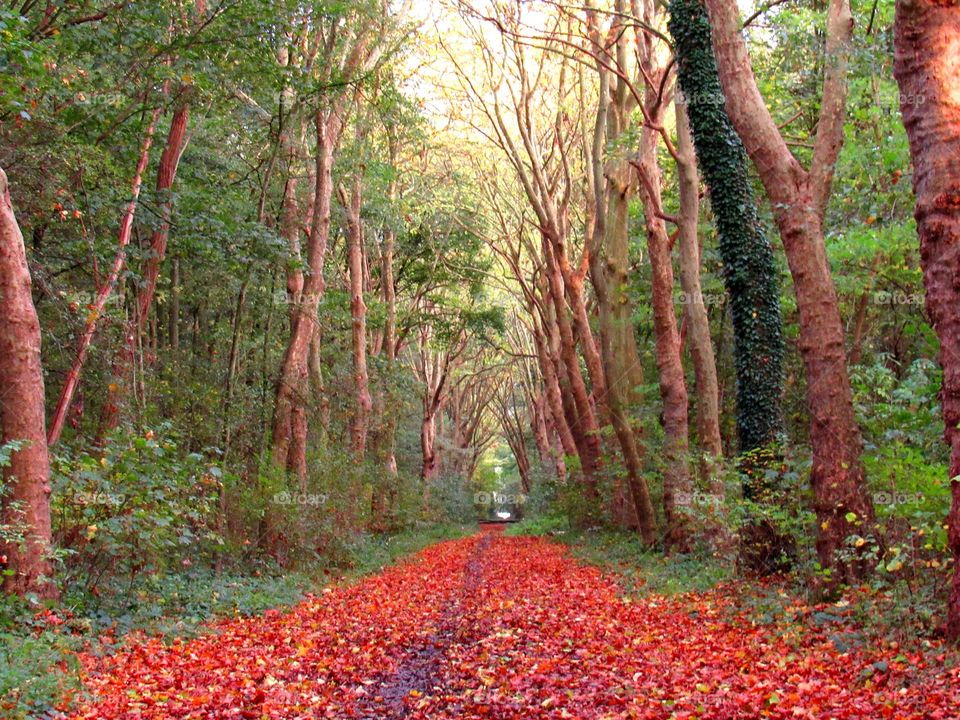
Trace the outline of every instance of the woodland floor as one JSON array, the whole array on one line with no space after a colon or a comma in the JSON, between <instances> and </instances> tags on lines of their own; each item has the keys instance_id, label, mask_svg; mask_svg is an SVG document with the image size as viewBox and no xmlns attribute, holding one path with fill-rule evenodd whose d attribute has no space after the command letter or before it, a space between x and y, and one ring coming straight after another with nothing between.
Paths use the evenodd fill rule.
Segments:
<instances>
[{"instance_id":1,"label":"woodland floor","mask_svg":"<svg viewBox=\"0 0 960 720\"><path fill-rule=\"evenodd\" d=\"M723 590L672 597L626 598L615 578L576 562L563 547L543 539L507 537L490 528L469 538L436 544L397 566L355 584L332 588L287 611L221 622L204 636L167 645L159 638L132 640L106 657L83 657L88 699L71 718L434 718L960 718L960 671L929 663L929 657L868 643L844 653L837 649L835 625L822 632L802 620L818 610L797 603L793 624L757 625L725 598Z\"/></svg>"}]
</instances>

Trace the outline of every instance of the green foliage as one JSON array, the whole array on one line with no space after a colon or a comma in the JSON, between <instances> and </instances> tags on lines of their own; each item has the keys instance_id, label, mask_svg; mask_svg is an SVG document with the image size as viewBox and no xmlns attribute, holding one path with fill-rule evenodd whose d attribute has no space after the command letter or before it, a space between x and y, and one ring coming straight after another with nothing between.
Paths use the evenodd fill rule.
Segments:
<instances>
[{"instance_id":1,"label":"green foliage","mask_svg":"<svg viewBox=\"0 0 960 720\"><path fill-rule=\"evenodd\" d=\"M7 631L0 632L0 715L7 720L54 717L53 713L63 698L80 688L79 665L74 654L76 644L57 628L26 631L25 627L20 627L15 634Z\"/></svg>"},{"instance_id":2,"label":"green foliage","mask_svg":"<svg viewBox=\"0 0 960 720\"><path fill-rule=\"evenodd\" d=\"M782 430L781 396L783 383L784 342L777 277L772 250L761 225L748 175L746 153L726 113L710 35L710 27L705 8L698 0L674 0L670 6L669 29L675 41L679 77L692 130L700 168L710 192L711 204L716 221L724 280L730 300L734 331L734 347L737 383L737 430L740 450L744 452L768 445Z\"/></svg>"},{"instance_id":3,"label":"green foliage","mask_svg":"<svg viewBox=\"0 0 960 720\"><path fill-rule=\"evenodd\" d=\"M6 484L3 469L9 466L11 454L22 447L23 442L13 441L0 445L0 500L5 508L14 511L18 509L17 504L4 498L10 490ZM10 519L14 512L4 513L4 517L0 522L0 545L8 543L18 543L22 541L25 531L29 528L15 519Z\"/></svg>"},{"instance_id":4,"label":"green foliage","mask_svg":"<svg viewBox=\"0 0 960 720\"><path fill-rule=\"evenodd\" d=\"M644 595L671 595L711 589L732 576L732 567L722 558L705 551L669 558L644 546L636 532L594 529L583 531L571 530L561 519L554 517L543 517L535 520L525 521L509 528L508 533L514 535L549 535L569 546L573 555L581 560L617 574L617 579L623 584L625 592Z\"/></svg>"},{"instance_id":5,"label":"green foliage","mask_svg":"<svg viewBox=\"0 0 960 720\"><path fill-rule=\"evenodd\" d=\"M565 516L557 514L542 514L530 517L508 527L505 532L511 536L560 536L570 531L570 524Z\"/></svg>"},{"instance_id":6,"label":"green foliage","mask_svg":"<svg viewBox=\"0 0 960 720\"><path fill-rule=\"evenodd\" d=\"M63 450L53 458L54 501L52 511L56 543L71 555L61 577L66 587L77 583L88 591L93 590L105 573L132 580L140 574L163 571L210 560L222 542L214 526L214 512L219 496L222 469L195 453L182 454L169 425L138 435L119 433L99 452Z\"/></svg>"}]
</instances>

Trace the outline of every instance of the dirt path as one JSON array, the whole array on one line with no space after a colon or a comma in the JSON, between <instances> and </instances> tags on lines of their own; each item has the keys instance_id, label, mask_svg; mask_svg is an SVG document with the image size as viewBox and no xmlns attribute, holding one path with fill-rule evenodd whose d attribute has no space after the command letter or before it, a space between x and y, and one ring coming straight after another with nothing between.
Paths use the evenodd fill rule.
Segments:
<instances>
[{"instance_id":1,"label":"dirt path","mask_svg":"<svg viewBox=\"0 0 960 720\"><path fill-rule=\"evenodd\" d=\"M135 643L106 659L85 658L90 699L73 717L106 720L113 718L468 718L665 718L686 719L783 718L944 719L960 717L960 676L957 671L920 667L923 661L892 648L863 648L840 654L827 632L813 632L800 622L809 608L796 607L797 622L775 628L753 624L733 610L720 592L676 598L624 599L613 579L573 561L562 547L540 539L503 537L486 530L474 537L435 545L406 562L352 586L332 589L285 612L222 623L208 636L168 646L156 639Z\"/></svg>"}]
</instances>

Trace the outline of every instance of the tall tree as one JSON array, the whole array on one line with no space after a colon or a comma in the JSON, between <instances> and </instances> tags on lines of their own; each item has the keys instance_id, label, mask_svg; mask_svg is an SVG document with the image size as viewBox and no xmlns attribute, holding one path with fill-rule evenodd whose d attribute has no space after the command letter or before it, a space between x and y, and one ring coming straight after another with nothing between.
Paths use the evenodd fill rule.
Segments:
<instances>
[{"instance_id":1,"label":"tall tree","mask_svg":"<svg viewBox=\"0 0 960 720\"><path fill-rule=\"evenodd\" d=\"M784 345L777 278L773 253L760 221L748 173L746 153L723 106L723 94L715 62L706 10L699 0L675 0L671 2L669 28L674 38L682 94L678 102L678 115L689 114L696 153L708 187L719 239L724 281L731 306L737 386L737 432L745 497L763 502L770 479L765 467L773 457L768 453L783 428L782 408ZM770 522L748 522L741 530L741 559L752 572L766 573L781 569L784 562L784 542ZM686 123L678 121L679 146L685 145Z\"/></svg>"},{"instance_id":2,"label":"tall tree","mask_svg":"<svg viewBox=\"0 0 960 720\"><path fill-rule=\"evenodd\" d=\"M944 437L950 448L950 482L952 503L948 518L949 545L954 557L953 581L949 596L947 630L951 639L960 641L960 8L957 3L932 0L899 0L896 4L894 73L900 88L901 108L914 166L913 185L916 198L915 216L918 230L928 313L940 341L939 361L944 372L940 397L945 425Z\"/></svg>"},{"instance_id":3,"label":"tall tree","mask_svg":"<svg viewBox=\"0 0 960 720\"><path fill-rule=\"evenodd\" d=\"M357 96L356 88L350 93L347 80L355 83L375 67L384 52L390 15L382 4L378 21L374 21L363 9L326 18L317 17L318 27L314 37L308 42L310 61L304 68L318 74L312 81L338 88L329 96L323 96L313 118L315 133L315 177L313 211L305 256L307 275L303 284L301 300L296 306L290 336L282 362L277 388L272 427L272 457L277 466L296 471L303 481L305 474L305 406L309 391L309 352L316 333L317 313L320 300L325 291L324 267L329 237L333 186L332 170L335 153L350 109Z\"/></svg>"},{"instance_id":4,"label":"tall tree","mask_svg":"<svg viewBox=\"0 0 960 720\"><path fill-rule=\"evenodd\" d=\"M77 344L76 354L64 381L54 413L49 432L49 443L54 444L59 440L91 345L101 316L114 290L127 259L127 248L130 242L135 214L138 207L143 175L148 163L155 130L162 109L159 105L153 109L145 134L131 184L131 198L126 204L120 220L115 256L107 276L98 289Z\"/></svg>"},{"instance_id":5,"label":"tall tree","mask_svg":"<svg viewBox=\"0 0 960 720\"><path fill-rule=\"evenodd\" d=\"M365 455L372 402L369 386L369 377L367 365L367 328L366 318L367 310L364 298L364 271L365 259L363 226L361 216L362 192L362 169L356 169L353 174L350 192L341 186L339 190L341 202L345 210L347 223L348 269L352 333L351 337L353 372L354 414L351 424L351 448L356 460L362 461Z\"/></svg>"},{"instance_id":6,"label":"tall tree","mask_svg":"<svg viewBox=\"0 0 960 720\"><path fill-rule=\"evenodd\" d=\"M129 382L133 369L137 344L148 318L150 308L153 303L160 269L166 254L173 212L173 189L180 161L186 145L193 89L188 81L179 85L173 95L173 111L164 148L161 154L155 185L155 195L159 203L159 222L151 234L148 246L148 255L144 261L133 311L128 318L119 347L115 354L112 367L112 380L108 387L108 394L102 409L97 436L100 440L119 424L121 407L129 392ZM191 24L195 30L202 26L206 12L206 0L195 0ZM191 35L191 40L197 36L196 32Z\"/></svg>"},{"instance_id":7,"label":"tall tree","mask_svg":"<svg viewBox=\"0 0 960 720\"><path fill-rule=\"evenodd\" d=\"M44 382L41 364L41 331L31 292L32 285L23 239L13 208L6 173L0 168L0 339L0 441L4 445L14 442L18 443L3 471L2 523L12 528L23 528L23 537L1 545L5 558L4 590L19 594L34 593L43 598L56 597L57 590L52 578L51 552L52 546L50 503L50 470L45 427Z\"/></svg>"},{"instance_id":8,"label":"tall tree","mask_svg":"<svg viewBox=\"0 0 960 720\"><path fill-rule=\"evenodd\" d=\"M689 117L699 165L710 193L711 205L718 233L724 280L731 305L737 380L737 432L740 451L744 453L765 447L774 441L783 428L782 408L784 340L774 257L760 221L748 174L746 153L723 106L723 94L714 57L706 10L699 0L673 0L669 27L674 39L682 96L677 100Z\"/></svg>"},{"instance_id":9,"label":"tall tree","mask_svg":"<svg viewBox=\"0 0 960 720\"><path fill-rule=\"evenodd\" d=\"M720 428L719 387L714 349L710 332L709 319L701 285L701 253L699 233L700 199L700 184L693 142L686 112L681 102L675 104L675 112L677 131L676 157L678 176L679 213L677 232L677 241L679 245L679 273L684 302L684 320L687 326L687 337L694 370L697 408L697 432L701 455L701 474L713 491L722 493L722 485L717 485L717 463L723 453Z\"/></svg>"},{"instance_id":10,"label":"tall tree","mask_svg":"<svg viewBox=\"0 0 960 720\"><path fill-rule=\"evenodd\" d=\"M827 8L826 53L821 107L809 171L804 168L791 152L759 92L740 25L736 0L706 0L712 31L717 66L727 112L759 174L773 209L793 280L800 320L800 350L805 366L813 459L811 475L817 521L817 550L821 564L832 571L832 581L856 580L866 568L862 561L848 562L840 557L850 536L871 531L875 514L866 486L861 456L862 439L854 413L839 306L827 256L824 238L824 213L830 194L835 164L842 143L847 87L846 75L852 35L852 18L848 0L831 0Z\"/></svg>"},{"instance_id":11,"label":"tall tree","mask_svg":"<svg viewBox=\"0 0 960 720\"><path fill-rule=\"evenodd\" d=\"M631 69L628 65L630 35L625 26L624 8L621 2L606 32L601 36L596 12L591 9L587 15L591 49L599 81L597 112L591 136L583 140L588 176L586 199L588 217L592 218L592 226L588 223L588 249L591 279L597 304L602 354L607 381L607 402L611 422L620 447L639 531L645 543L652 544L656 537L656 519L648 485L644 476L642 424L631 422L629 408L639 403L643 372L633 326L634 305L629 292L629 204L635 189L629 162L622 152L609 158L604 158L606 147L617 147L629 131L633 96L628 90Z\"/></svg>"}]
</instances>

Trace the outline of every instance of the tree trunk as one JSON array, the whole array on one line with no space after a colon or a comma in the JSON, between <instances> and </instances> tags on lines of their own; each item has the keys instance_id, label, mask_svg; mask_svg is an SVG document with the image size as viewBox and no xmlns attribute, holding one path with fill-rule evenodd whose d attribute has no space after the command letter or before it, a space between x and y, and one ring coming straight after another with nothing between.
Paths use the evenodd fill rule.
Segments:
<instances>
[{"instance_id":1,"label":"tree trunk","mask_svg":"<svg viewBox=\"0 0 960 720\"><path fill-rule=\"evenodd\" d=\"M914 168L913 185L916 197L915 217L917 222L926 295L926 307L940 341L939 359L943 370L941 397L945 426L944 438L951 450L950 470L952 503L948 518L949 545L954 557L953 579L948 602L947 634L953 641L960 641L960 53L960 11L956 4L931 0L899 0L896 5L894 74L899 85L903 120L908 135Z\"/></svg>"},{"instance_id":2,"label":"tree trunk","mask_svg":"<svg viewBox=\"0 0 960 720\"><path fill-rule=\"evenodd\" d=\"M311 340L308 362L309 383L313 396L317 398L318 406L318 418L321 429L325 436L329 435L331 415L330 401L327 394L321 357L321 334L318 328Z\"/></svg>"},{"instance_id":3,"label":"tree trunk","mask_svg":"<svg viewBox=\"0 0 960 720\"><path fill-rule=\"evenodd\" d=\"M614 91L610 87L610 74L607 64L598 59L607 53L595 27L591 34L592 46L598 57L596 66L599 82L599 102L591 138L584 141L589 174L587 210L593 221L588 233L588 249L591 278L598 308L601 352L607 384L609 418L621 450L628 488L638 529L644 542L650 546L656 539L656 518L648 486L643 474L643 426L631 422L629 406L639 404L643 373L633 326L633 304L629 294L629 198L632 189L629 164L622 157L605 164L605 149L608 143L616 141L628 127L628 87L624 77L618 76ZM617 66L622 69L627 65L627 35L621 29L615 48ZM619 497L623 495L622 487L614 488L614 515L619 514ZM620 27L620 19L614 19L614 27ZM618 2L617 10L622 13L623 7Z\"/></svg>"},{"instance_id":4,"label":"tree trunk","mask_svg":"<svg viewBox=\"0 0 960 720\"><path fill-rule=\"evenodd\" d=\"M883 258L882 254L877 253L874 258L866 284L866 288L858 299L853 320L853 329L848 356L848 365L852 366L860 364L867 327L867 319L873 284Z\"/></svg>"},{"instance_id":5,"label":"tree trunk","mask_svg":"<svg viewBox=\"0 0 960 720\"><path fill-rule=\"evenodd\" d=\"M650 492L643 473L642 431L631 423L628 406L637 399L638 388L642 381L642 368L637 351L632 322L633 307L627 295L628 265L627 259L628 233L628 188L616 180L618 174L611 171L606 190L606 210L599 205L593 231L600 239L592 243L597 251L592 257L591 275L599 309L601 344L607 380L607 402L611 422L621 450L629 490L642 540L650 546L656 541L656 519ZM602 217L605 211L609 220ZM599 253L601 242L603 254Z\"/></svg>"},{"instance_id":6,"label":"tree trunk","mask_svg":"<svg viewBox=\"0 0 960 720\"><path fill-rule=\"evenodd\" d=\"M18 441L22 446L11 454L8 467L3 468L3 479L6 492L2 499L2 523L24 529L23 541L2 544L6 574L2 584L6 591L22 595L35 592L40 598L56 598L57 588L53 581L50 557L52 542L50 507L50 469L45 427L44 382L41 361L41 331L31 292L31 279L22 235L14 213L6 174L0 168L0 298L3 310L0 314L0 424L2 444Z\"/></svg>"},{"instance_id":7,"label":"tree trunk","mask_svg":"<svg viewBox=\"0 0 960 720\"><path fill-rule=\"evenodd\" d=\"M600 443L599 428L591 401L581 371L579 358L571 320L573 314L567 303L562 274L554 250L557 243L544 236L543 241L549 296L555 311L550 319L553 323L550 332L555 331L558 355L566 371L566 379L569 384L572 402L576 409L576 422L570 424L570 429L577 446L584 475L587 498L597 498L597 472L600 466Z\"/></svg>"},{"instance_id":8,"label":"tree trunk","mask_svg":"<svg viewBox=\"0 0 960 720\"><path fill-rule=\"evenodd\" d=\"M221 403L222 439L222 461L226 467L232 439L231 413L235 380L239 370L239 354L243 313L250 276L250 269L242 282L238 292L231 323L231 341L224 383L223 398Z\"/></svg>"},{"instance_id":9,"label":"tree trunk","mask_svg":"<svg viewBox=\"0 0 960 720\"><path fill-rule=\"evenodd\" d=\"M722 457L722 443L719 420L719 390L715 358L710 331L709 319L701 288L700 277L701 260L698 232L699 210L699 181L694 149L686 114L681 104L676 104L676 115L678 142L676 147L679 183L680 213L678 230L680 283L684 299L683 309L687 323L690 352L693 364L696 386L697 416L697 431L701 455L701 476L712 492L723 493L722 482L717 486L716 462Z\"/></svg>"},{"instance_id":10,"label":"tree trunk","mask_svg":"<svg viewBox=\"0 0 960 720\"><path fill-rule=\"evenodd\" d=\"M305 472L305 407L309 385L308 353L316 330L318 304L325 290L323 271L329 234L332 192L332 169L334 150L343 126L338 111L317 112L315 120L316 136L316 171L314 207L307 252L308 275L303 285L300 301L296 306L290 337L282 362L275 403L272 427L272 459L277 466L300 474Z\"/></svg>"},{"instance_id":11,"label":"tree trunk","mask_svg":"<svg viewBox=\"0 0 960 720\"><path fill-rule=\"evenodd\" d=\"M421 430L420 434L422 458L421 479L427 486L439 476L439 461L436 449L436 413L427 410L421 420Z\"/></svg>"},{"instance_id":12,"label":"tree trunk","mask_svg":"<svg viewBox=\"0 0 960 720\"><path fill-rule=\"evenodd\" d=\"M352 323L352 352L354 391L354 415L351 425L351 447L354 457L358 462L364 459L372 401L370 393L367 360L366 307L364 300L363 256L364 252L361 219L361 178L358 170L354 177L349 197L341 187L341 198L346 211L348 230L348 265L351 299L350 303Z\"/></svg>"},{"instance_id":13,"label":"tree trunk","mask_svg":"<svg viewBox=\"0 0 960 720\"><path fill-rule=\"evenodd\" d=\"M171 191L185 144L189 113L189 104L184 103L175 110L172 117L165 147L161 154L156 183L156 196L160 203L160 223L152 233L149 245L149 253L141 272L141 281L133 313L126 325L120 347L114 357L112 369L112 378L101 414L97 437L101 440L119 424L120 407L129 391L128 385L133 367L137 340L141 333L154 297L159 271L165 256L169 235L173 205Z\"/></svg>"},{"instance_id":14,"label":"tree trunk","mask_svg":"<svg viewBox=\"0 0 960 720\"><path fill-rule=\"evenodd\" d=\"M811 445L813 452L811 476L817 520L817 552L822 566L832 570L831 583L848 582L861 578L868 565L862 561L847 562L839 557L850 536L868 534L874 530L874 511L867 491L861 458L862 440L854 413L847 367L842 324L824 242L823 219L837 155L842 144L847 62L853 23L847 0L831 0L828 10L824 89L810 172L805 171L789 150L760 95L752 72L734 0L706 0L711 22L717 64L727 112L756 167L771 203L795 287L800 324L799 346L806 372Z\"/></svg>"},{"instance_id":15,"label":"tree trunk","mask_svg":"<svg viewBox=\"0 0 960 720\"><path fill-rule=\"evenodd\" d=\"M179 296L180 274L180 259L175 257L171 262L170 275L170 300L168 320L168 343L170 348L174 350L179 349Z\"/></svg>"},{"instance_id":16,"label":"tree trunk","mask_svg":"<svg viewBox=\"0 0 960 720\"><path fill-rule=\"evenodd\" d=\"M550 356L546 341L539 329L535 328L533 334L538 363L544 381L546 405L550 412L563 454L570 457L578 457L578 450L576 442L567 422L563 401L563 397L556 369L556 364Z\"/></svg>"},{"instance_id":17,"label":"tree trunk","mask_svg":"<svg viewBox=\"0 0 960 720\"><path fill-rule=\"evenodd\" d=\"M725 286L731 305L737 385L737 430L739 451L745 453L768 446L782 430L782 410L784 339L774 256L759 219L748 171L746 153L721 102L722 93L705 9L698 0L675 0L671 5L670 29L675 39L679 79L684 95L682 103L690 121L698 163L708 189L719 240Z\"/></svg>"},{"instance_id":18,"label":"tree trunk","mask_svg":"<svg viewBox=\"0 0 960 720\"><path fill-rule=\"evenodd\" d=\"M59 440L73 396L76 390L87 353L94 337L99 319L114 288L126 261L126 248L130 240L135 212L137 208L142 182L142 177L147 165L155 129L161 110L158 106L153 112L142 144L137 166L132 181L132 196L125 208L119 228L116 254L108 276L97 292L78 343L75 358L68 372L52 418L48 436L48 444L53 445Z\"/></svg>"},{"instance_id":19,"label":"tree trunk","mask_svg":"<svg viewBox=\"0 0 960 720\"><path fill-rule=\"evenodd\" d=\"M688 397L681 355L681 344L674 307L674 280L671 253L671 243L662 217L662 204L660 195L661 175L657 157L657 134L651 128L644 128L636 166L641 182L647 242L651 271L651 303L653 314L656 362L659 372L659 383L663 410L664 450L663 501L666 525L665 540L667 547L683 551L687 549L689 530L682 498L692 495L692 483L688 463Z\"/></svg>"}]
</instances>

